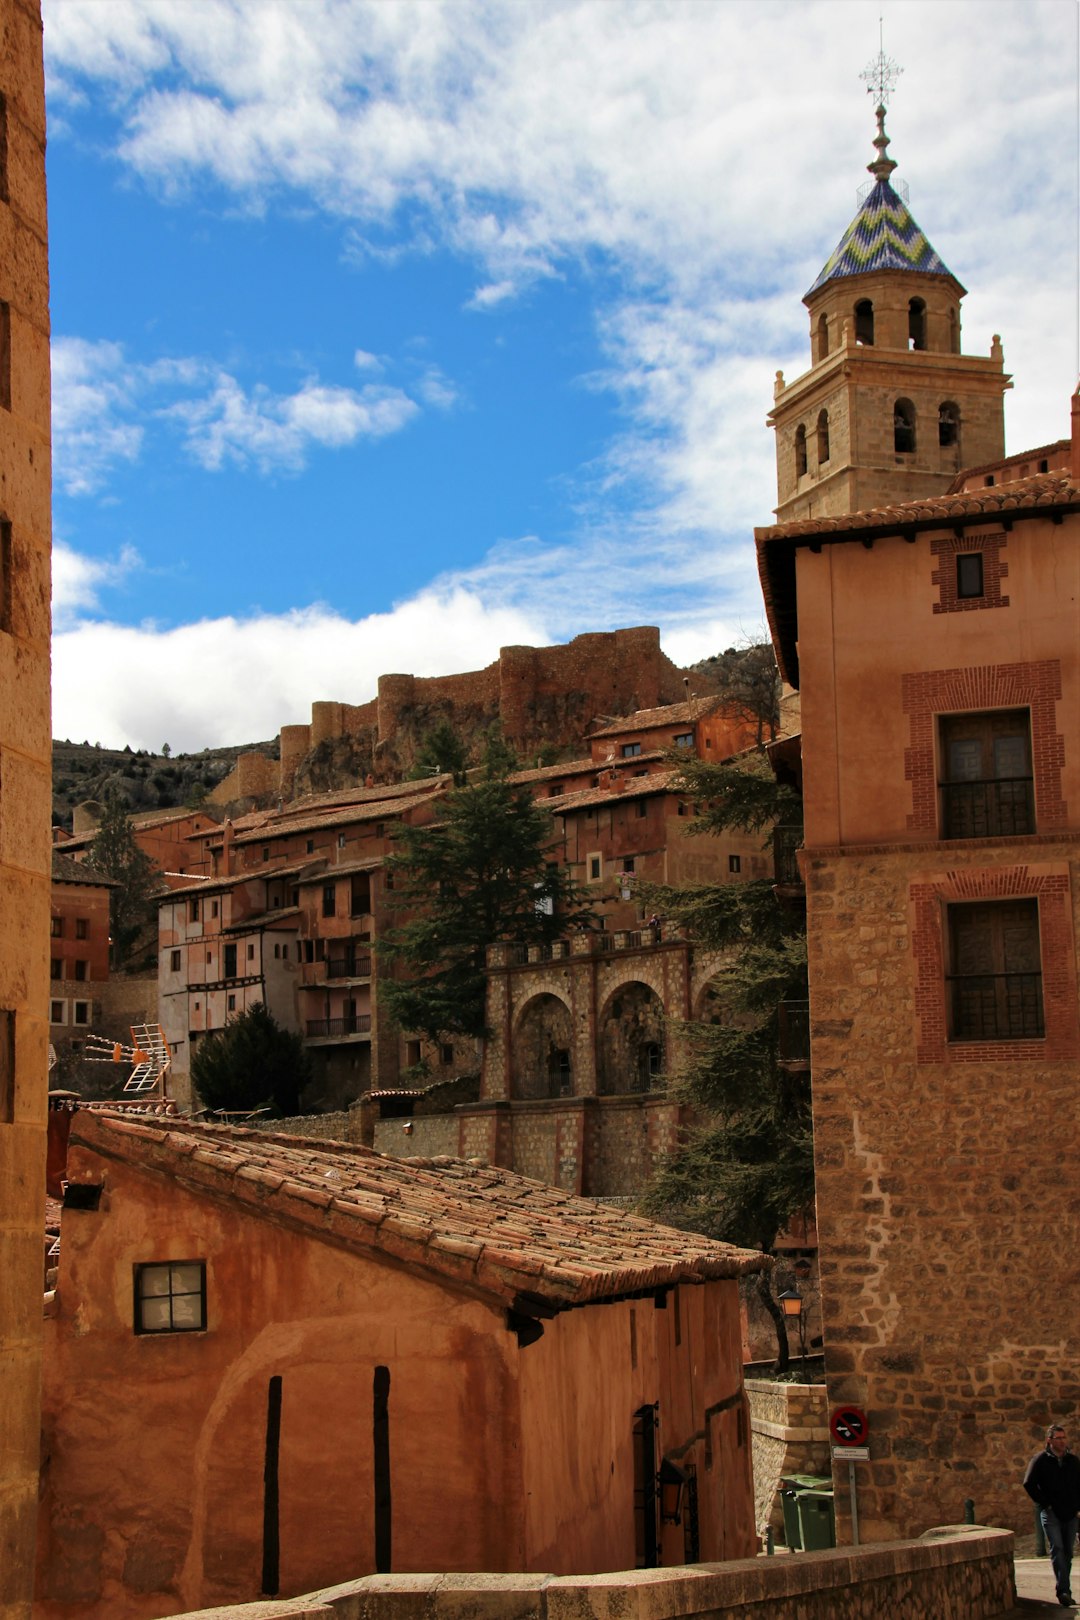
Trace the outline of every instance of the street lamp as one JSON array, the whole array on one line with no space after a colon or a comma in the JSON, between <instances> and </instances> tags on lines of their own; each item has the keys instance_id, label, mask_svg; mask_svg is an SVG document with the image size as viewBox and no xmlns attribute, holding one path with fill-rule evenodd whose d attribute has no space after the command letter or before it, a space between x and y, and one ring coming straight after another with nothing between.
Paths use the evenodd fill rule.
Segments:
<instances>
[{"instance_id":1,"label":"street lamp","mask_svg":"<svg viewBox=\"0 0 1080 1620\"><path fill-rule=\"evenodd\" d=\"M689 1477L687 1473L669 1458L663 1457L657 1476L659 1490L661 1519L663 1523L680 1524L683 1493Z\"/></svg>"},{"instance_id":2,"label":"street lamp","mask_svg":"<svg viewBox=\"0 0 1080 1620\"><path fill-rule=\"evenodd\" d=\"M785 1318L797 1320L798 1324L801 1360L803 1373L805 1378L806 1347L805 1336L805 1318L803 1312L804 1300L797 1287L785 1290L778 1296L779 1302Z\"/></svg>"}]
</instances>

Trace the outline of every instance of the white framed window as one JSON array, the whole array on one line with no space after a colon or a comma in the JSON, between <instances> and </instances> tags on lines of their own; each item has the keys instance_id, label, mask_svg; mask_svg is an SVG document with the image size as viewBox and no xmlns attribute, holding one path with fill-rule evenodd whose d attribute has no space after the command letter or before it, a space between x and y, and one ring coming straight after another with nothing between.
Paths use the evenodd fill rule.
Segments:
<instances>
[{"instance_id":1,"label":"white framed window","mask_svg":"<svg viewBox=\"0 0 1080 1620\"><path fill-rule=\"evenodd\" d=\"M65 999L50 1000L50 1020L51 1024L64 1025L67 1021L67 1003Z\"/></svg>"}]
</instances>

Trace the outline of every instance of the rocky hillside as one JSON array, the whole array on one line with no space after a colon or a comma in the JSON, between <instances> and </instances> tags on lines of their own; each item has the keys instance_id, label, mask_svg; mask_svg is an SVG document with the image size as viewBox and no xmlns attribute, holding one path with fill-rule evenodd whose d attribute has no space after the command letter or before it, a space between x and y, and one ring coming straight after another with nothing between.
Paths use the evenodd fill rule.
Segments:
<instances>
[{"instance_id":1,"label":"rocky hillside","mask_svg":"<svg viewBox=\"0 0 1080 1620\"><path fill-rule=\"evenodd\" d=\"M194 754L155 754L142 750L112 750L88 743L53 740L53 823L71 829L73 806L87 800L101 800L110 791L118 792L131 812L195 806L232 770L239 755L252 748L274 756L277 742L257 742L203 750Z\"/></svg>"}]
</instances>

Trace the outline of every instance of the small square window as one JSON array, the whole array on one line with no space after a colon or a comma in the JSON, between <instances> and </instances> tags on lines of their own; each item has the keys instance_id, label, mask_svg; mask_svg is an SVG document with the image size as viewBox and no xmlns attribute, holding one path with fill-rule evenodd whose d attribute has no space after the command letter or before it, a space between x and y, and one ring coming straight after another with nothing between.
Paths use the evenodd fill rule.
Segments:
<instances>
[{"instance_id":1,"label":"small square window","mask_svg":"<svg viewBox=\"0 0 1080 1620\"><path fill-rule=\"evenodd\" d=\"M957 597L961 599L981 598L984 594L983 554L980 552L958 554L956 558L957 582Z\"/></svg>"},{"instance_id":2,"label":"small square window","mask_svg":"<svg viewBox=\"0 0 1080 1620\"><path fill-rule=\"evenodd\" d=\"M160 1333L205 1331L206 1321L206 1279L204 1262L185 1261L136 1265L134 1280L134 1330L137 1335Z\"/></svg>"},{"instance_id":3,"label":"small square window","mask_svg":"<svg viewBox=\"0 0 1080 1620\"><path fill-rule=\"evenodd\" d=\"M173 949L170 954L170 968L172 972L177 972L181 970L182 960L182 952L178 949Z\"/></svg>"},{"instance_id":4,"label":"small square window","mask_svg":"<svg viewBox=\"0 0 1080 1620\"><path fill-rule=\"evenodd\" d=\"M729 873L736 874L741 872L741 856L737 854L729 854L728 861L728 867Z\"/></svg>"},{"instance_id":5,"label":"small square window","mask_svg":"<svg viewBox=\"0 0 1080 1620\"><path fill-rule=\"evenodd\" d=\"M632 874L635 872L635 857L624 857L622 864L622 869L623 873Z\"/></svg>"},{"instance_id":6,"label":"small square window","mask_svg":"<svg viewBox=\"0 0 1080 1620\"><path fill-rule=\"evenodd\" d=\"M51 917L51 937L62 937L63 933L63 921L62 917L56 916Z\"/></svg>"},{"instance_id":7,"label":"small square window","mask_svg":"<svg viewBox=\"0 0 1080 1620\"><path fill-rule=\"evenodd\" d=\"M76 939L84 940L88 938L88 920L84 918L77 918L75 922L75 935Z\"/></svg>"}]
</instances>

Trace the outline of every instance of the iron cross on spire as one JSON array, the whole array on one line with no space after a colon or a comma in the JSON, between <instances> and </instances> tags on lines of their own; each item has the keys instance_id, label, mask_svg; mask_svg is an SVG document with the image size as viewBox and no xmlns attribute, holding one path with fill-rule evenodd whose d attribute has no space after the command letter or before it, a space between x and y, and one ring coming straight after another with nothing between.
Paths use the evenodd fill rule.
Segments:
<instances>
[{"instance_id":1,"label":"iron cross on spire","mask_svg":"<svg viewBox=\"0 0 1080 1620\"><path fill-rule=\"evenodd\" d=\"M885 55L883 43L883 20L879 14L879 53L859 76L867 85L868 93L876 98L877 133L873 143L877 153L875 161L868 165L869 172L879 181L888 182L897 164L888 157L889 139L885 131L884 123L887 104L896 81L903 70L895 61Z\"/></svg>"},{"instance_id":2,"label":"iron cross on spire","mask_svg":"<svg viewBox=\"0 0 1080 1620\"><path fill-rule=\"evenodd\" d=\"M868 93L875 97L877 106L883 110L887 105L898 78L904 70L894 60L886 56L883 45L883 19L879 14L879 52L859 76L866 85Z\"/></svg>"}]
</instances>

